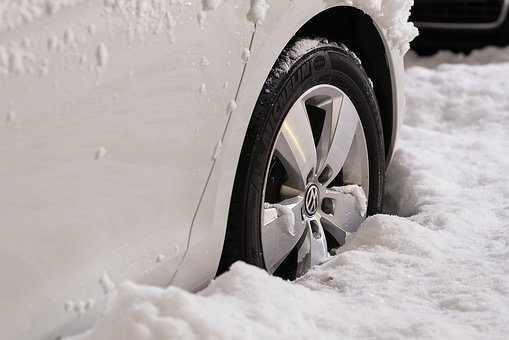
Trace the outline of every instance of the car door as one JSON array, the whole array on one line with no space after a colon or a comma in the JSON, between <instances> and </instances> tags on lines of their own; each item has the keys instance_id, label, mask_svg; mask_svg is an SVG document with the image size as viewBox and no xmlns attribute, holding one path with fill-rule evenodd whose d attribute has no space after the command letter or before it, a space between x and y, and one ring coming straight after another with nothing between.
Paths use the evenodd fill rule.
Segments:
<instances>
[{"instance_id":1,"label":"car door","mask_svg":"<svg viewBox=\"0 0 509 340\"><path fill-rule=\"evenodd\" d=\"M201 1L92 0L63 2L47 1L44 5L20 3L6 4L0 26L0 141L0 297L2 302L0 324L6 338L54 338L62 334L61 329L79 329L86 326L81 316L98 301L111 284L126 279L162 285L168 282L185 252L192 221L220 143L228 117L228 104L235 96L244 65L241 51L249 46L253 28L246 18L250 2L225 2L216 7L203 5Z\"/></svg>"}]
</instances>

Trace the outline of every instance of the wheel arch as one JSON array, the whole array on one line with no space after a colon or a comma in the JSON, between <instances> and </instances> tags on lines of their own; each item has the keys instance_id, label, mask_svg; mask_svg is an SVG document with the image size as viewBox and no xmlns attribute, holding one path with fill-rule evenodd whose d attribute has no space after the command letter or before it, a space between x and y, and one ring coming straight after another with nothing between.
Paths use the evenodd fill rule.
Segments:
<instances>
[{"instance_id":1,"label":"wheel arch","mask_svg":"<svg viewBox=\"0 0 509 340\"><path fill-rule=\"evenodd\" d=\"M170 283L193 290L201 289L214 277L222 252L235 176L245 135L259 94L278 57L288 43L296 36L320 36L343 43L361 58L364 67L368 75L373 82L377 99L384 98L384 102L379 104L382 114L386 153L386 163L390 162L394 145L397 128L401 123L402 115L397 112L403 108L404 100L401 83L403 66L402 57L398 50L390 45L383 30L366 14L359 9L326 1L325 8L323 0L295 2L290 6L285 2L272 2L266 18L262 25L257 25L250 44L251 55L245 67L235 98L237 109L230 116L221 141L221 151L216 159L193 224L188 250L181 265ZM354 44L356 38L365 43Z\"/></svg>"}]
</instances>

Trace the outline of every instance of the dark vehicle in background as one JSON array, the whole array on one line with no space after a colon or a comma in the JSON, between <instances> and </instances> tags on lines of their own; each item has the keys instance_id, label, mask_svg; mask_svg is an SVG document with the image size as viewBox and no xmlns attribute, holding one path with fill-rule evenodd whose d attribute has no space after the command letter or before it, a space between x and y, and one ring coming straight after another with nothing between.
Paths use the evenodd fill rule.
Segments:
<instances>
[{"instance_id":1,"label":"dark vehicle in background","mask_svg":"<svg viewBox=\"0 0 509 340\"><path fill-rule=\"evenodd\" d=\"M509 23L508 16L509 0L415 0L410 20L419 28L420 35L412 44L412 48L420 55L429 55L443 49L467 53L474 49L492 45L497 46L505 46L509 44Z\"/></svg>"}]
</instances>

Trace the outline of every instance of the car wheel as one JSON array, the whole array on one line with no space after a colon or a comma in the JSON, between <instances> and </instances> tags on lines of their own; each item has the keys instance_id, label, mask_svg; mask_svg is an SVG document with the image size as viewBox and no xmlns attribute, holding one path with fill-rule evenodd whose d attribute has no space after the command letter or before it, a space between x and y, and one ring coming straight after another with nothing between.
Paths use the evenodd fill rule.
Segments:
<instances>
[{"instance_id":1,"label":"car wheel","mask_svg":"<svg viewBox=\"0 0 509 340\"><path fill-rule=\"evenodd\" d=\"M230 208L226 236L219 272L225 271L233 261L240 260L264 268L270 273L286 279L293 279L303 274L313 266L322 263L344 242L347 234L355 231L367 216L381 212L385 159L381 118L371 82L362 67L359 59L343 45L321 41L304 39L293 42L283 51L271 72L260 94L245 137L236 175Z\"/></svg>"}]
</instances>

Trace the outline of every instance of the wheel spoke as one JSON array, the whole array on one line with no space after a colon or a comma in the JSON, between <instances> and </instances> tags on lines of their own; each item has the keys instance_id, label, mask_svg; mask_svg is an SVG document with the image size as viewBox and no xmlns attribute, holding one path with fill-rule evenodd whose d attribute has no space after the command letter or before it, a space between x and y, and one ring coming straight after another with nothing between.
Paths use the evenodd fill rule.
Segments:
<instances>
[{"instance_id":1,"label":"wheel spoke","mask_svg":"<svg viewBox=\"0 0 509 340\"><path fill-rule=\"evenodd\" d=\"M356 184L362 187L367 198L368 197L369 189L369 170L368 153L363 130L361 125L359 123L355 136L350 153L349 154L342 169L343 183Z\"/></svg>"},{"instance_id":2,"label":"wheel spoke","mask_svg":"<svg viewBox=\"0 0 509 340\"><path fill-rule=\"evenodd\" d=\"M321 209L319 213L323 228L327 230L340 244L343 244L347 233L355 232L365 219L365 211L362 211L364 207L362 200L366 198L362 196L362 188L359 187L360 190L354 194L345 192L353 192L350 190L345 190L341 192L334 190L327 189L324 199L326 200L330 200L329 208L326 212Z\"/></svg>"},{"instance_id":3,"label":"wheel spoke","mask_svg":"<svg viewBox=\"0 0 509 340\"><path fill-rule=\"evenodd\" d=\"M297 258L296 277L299 277L305 274L311 267L311 237L310 232L308 226L305 229L304 239L300 243L298 247L297 254Z\"/></svg>"},{"instance_id":4,"label":"wheel spoke","mask_svg":"<svg viewBox=\"0 0 509 340\"><path fill-rule=\"evenodd\" d=\"M311 242L311 266L319 265L324 262L328 258L327 245L325 234L323 229L322 224L318 218L314 217L314 218L310 220Z\"/></svg>"},{"instance_id":5,"label":"wheel spoke","mask_svg":"<svg viewBox=\"0 0 509 340\"><path fill-rule=\"evenodd\" d=\"M280 195L285 198L300 196L304 194L304 191L296 189L286 185L282 185L280 191Z\"/></svg>"},{"instance_id":6,"label":"wheel spoke","mask_svg":"<svg viewBox=\"0 0 509 340\"><path fill-rule=\"evenodd\" d=\"M319 149L320 159L320 167L318 172L320 180L324 185L328 185L337 175L341 170L350 151L354 138L360 127L360 123L358 114L352 102L347 96L343 96L341 100L338 99L334 100L327 114L323 132L320 141Z\"/></svg>"},{"instance_id":7,"label":"wheel spoke","mask_svg":"<svg viewBox=\"0 0 509 340\"><path fill-rule=\"evenodd\" d=\"M305 230L305 226L302 217L302 205L303 200L300 196L284 201L276 205L271 205L267 204L264 209L263 214L262 240L264 260L268 272L272 274L284 260L300 240Z\"/></svg>"},{"instance_id":8,"label":"wheel spoke","mask_svg":"<svg viewBox=\"0 0 509 340\"><path fill-rule=\"evenodd\" d=\"M305 238L298 248L297 257L297 269L296 276L299 277L306 273L309 269L326 261L329 256L327 250L327 243L324 231L321 223L319 219L313 217L310 220L306 221L306 225Z\"/></svg>"},{"instance_id":9,"label":"wheel spoke","mask_svg":"<svg viewBox=\"0 0 509 340\"><path fill-rule=\"evenodd\" d=\"M316 149L313 138L310 122L303 101L297 101L292 107L284 121L279 135L276 142L274 155L279 158L288 174L289 178L287 184L292 187L297 189L304 190L309 173L316 168Z\"/></svg>"}]
</instances>

